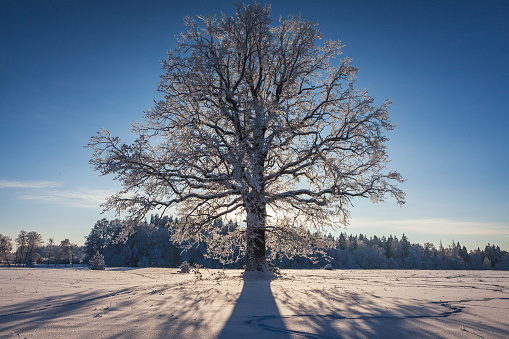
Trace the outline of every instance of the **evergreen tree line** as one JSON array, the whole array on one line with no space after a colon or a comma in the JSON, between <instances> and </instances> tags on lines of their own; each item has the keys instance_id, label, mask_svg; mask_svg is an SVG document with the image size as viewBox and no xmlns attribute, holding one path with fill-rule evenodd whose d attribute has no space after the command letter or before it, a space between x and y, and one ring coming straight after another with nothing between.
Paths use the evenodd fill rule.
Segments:
<instances>
[{"instance_id":1,"label":"evergreen tree line","mask_svg":"<svg viewBox=\"0 0 509 339\"><path fill-rule=\"evenodd\" d=\"M117 266L138 267L179 267L185 260L189 263L211 268L225 268L218 260L206 257L207 245L203 242L185 251L171 241L169 227L175 221L173 217L166 217L151 216L150 224L146 222L134 227L134 233L128 236L126 241L117 241L122 227L122 222L118 220L109 221L105 218L97 221L90 233L86 238L84 249L84 263L88 263L97 253L102 255L107 266L113 267ZM228 228L240 227L235 223L216 220L216 226L223 227L226 234ZM245 263L245 258L238 262L227 266L229 268L242 268Z\"/></svg>"},{"instance_id":2,"label":"evergreen tree line","mask_svg":"<svg viewBox=\"0 0 509 339\"><path fill-rule=\"evenodd\" d=\"M146 222L134 228L134 233L128 236L126 241L117 241L122 227L122 221L102 219L96 222L85 242L85 246L78 246L65 239L57 244L50 238L45 246L39 233L22 231L15 240L17 250L12 254L12 240L8 237L0 235L0 260L9 266L32 266L36 264L58 265L56 264L72 265L79 263L88 264L98 253L104 257L105 264L110 267L179 267L183 261L209 268L243 268L246 263L245 258L231 264L223 265L219 260L207 257L207 245L203 242L185 250L173 243L170 236L169 228L175 220L172 216L160 218L156 215L151 217L150 223ZM469 250L458 242L453 242L445 248L440 241L438 248L431 243L420 244L410 243L404 233L399 240L396 236L370 237L342 233L337 237L328 234L328 240L334 245L324 253L313 259L298 256L276 260L272 263L279 268L295 268L314 269L323 267L328 264L337 269L490 269L509 270L509 253L498 246L488 244L482 249ZM216 220L216 227L221 227L224 233L240 227L236 222Z\"/></svg>"},{"instance_id":3,"label":"evergreen tree line","mask_svg":"<svg viewBox=\"0 0 509 339\"><path fill-rule=\"evenodd\" d=\"M361 234L357 235L347 235L342 232L338 238L331 237L335 244L333 248L327 251L327 257L318 258L318 266L330 264L335 268L358 269L425 269L429 270L442 269L449 269L453 270L462 269L474 270L483 269L490 269L509 270L509 253L498 246L487 244L483 251L479 248L469 251L458 242L452 241L451 245L444 247L441 241L437 249L432 243L419 244L415 243L410 243L404 233L400 240L396 236L382 237L373 236L369 238ZM283 260L281 267L290 268L315 268L317 264L312 264L308 259L296 258L296 260Z\"/></svg>"},{"instance_id":4,"label":"evergreen tree line","mask_svg":"<svg viewBox=\"0 0 509 339\"><path fill-rule=\"evenodd\" d=\"M273 264L280 268L321 268L330 263L333 268L358 269L492 269L509 270L509 253L498 246L487 244L483 250L479 248L469 251L457 241L446 247L440 243L437 249L432 243L412 244L403 233L400 240L396 236L382 237L373 236L369 238L363 235L348 235L342 232L339 237L327 236L335 246L313 260L300 256L275 260ZM134 233L128 237L126 242L116 242L122 223L118 220L109 221L104 219L98 221L87 238L85 245L85 263L97 253L103 254L107 266L168 267L178 267L183 261L209 268L243 268L246 262L244 257L234 264L224 265L218 260L206 257L207 245L203 242L185 251L171 241L169 227L175 221L173 217L164 217L152 216L150 222L136 227ZM216 227L222 227L225 233L239 227L237 222L216 220Z\"/></svg>"}]
</instances>

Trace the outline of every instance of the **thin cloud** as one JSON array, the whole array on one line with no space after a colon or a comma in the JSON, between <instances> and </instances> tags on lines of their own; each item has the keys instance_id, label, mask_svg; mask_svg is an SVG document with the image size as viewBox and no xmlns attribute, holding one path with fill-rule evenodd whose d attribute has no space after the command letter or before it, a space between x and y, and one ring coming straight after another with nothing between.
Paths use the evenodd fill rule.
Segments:
<instances>
[{"instance_id":1,"label":"thin cloud","mask_svg":"<svg viewBox=\"0 0 509 339\"><path fill-rule=\"evenodd\" d=\"M101 204L105 203L106 198L112 195L114 192L107 190L94 190L84 189L86 190L66 191L53 190L42 192L24 193L18 195L18 199L25 200L62 205L67 207L90 208L98 208Z\"/></svg>"},{"instance_id":2,"label":"thin cloud","mask_svg":"<svg viewBox=\"0 0 509 339\"><path fill-rule=\"evenodd\" d=\"M351 221L351 228L360 227L374 229L381 229L385 228L393 230L398 230L402 232L409 232L426 234L463 235L509 235L509 225L500 223L480 222L433 218L427 219L390 220L357 219Z\"/></svg>"},{"instance_id":3,"label":"thin cloud","mask_svg":"<svg viewBox=\"0 0 509 339\"><path fill-rule=\"evenodd\" d=\"M36 188L53 188L61 186L59 183L50 181L14 181L0 180L0 189L9 188L23 188L27 189Z\"/></svg>"}]
</instances>

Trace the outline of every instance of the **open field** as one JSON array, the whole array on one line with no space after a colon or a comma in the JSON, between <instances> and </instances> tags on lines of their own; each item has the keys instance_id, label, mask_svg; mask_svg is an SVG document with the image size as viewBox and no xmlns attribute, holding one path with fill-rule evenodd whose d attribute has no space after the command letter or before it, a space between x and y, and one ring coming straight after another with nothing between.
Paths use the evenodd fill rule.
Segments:
<instances>
[{"instance_id":1,"label":"open field","mask_svg":"<svg viewBox=\"0 0 509 339\"><path fill-rule=\"evenodd\" d=\"M104 271L91 271L85 268L0 268L0 338L106 338L121 337L144 338L343 338L400 337L437 338L500 338L509 336L509 271L423 271L401 270L283 270L284 276L278 280L242 279L240 270L221 271L201 269L202 281L195 274L178 274L177 269L151 268L130 269L124 268L110 268Z\"/></svg>"}]
</instances>

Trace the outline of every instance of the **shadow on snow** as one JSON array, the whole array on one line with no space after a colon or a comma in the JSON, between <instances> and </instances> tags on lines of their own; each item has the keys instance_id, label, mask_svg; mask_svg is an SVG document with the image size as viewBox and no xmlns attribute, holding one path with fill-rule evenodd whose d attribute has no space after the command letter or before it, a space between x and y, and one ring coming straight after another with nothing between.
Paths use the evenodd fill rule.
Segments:
<instances>
[{"instance_id":1,"label":"shadow on snow","mask_svg":"<svg viewBox=\"0 0 509 339\"><path fill-rule=\"evenodd\" d=\"M240 296L212 286L203 286L198 290L189 282L122 288L110 290L95 290L40 298L0 308L0 336L9 336L32 332L44 327L51 327L46 334L54 336L85 337L99 337L192 338L197 337L216 338L349 338L406 337L435 338L437 334L452 337L468 335L472 337L499 336L501 331L509 331L509 325L490 321L483 315L468 318L461 317L462 313L469 313L469 304L473 302L480 303L484 300L429 301L383 297L368 293L342 292L340 279L334 288L322 289L316 287L302 288L297 281L244 280ZM227 321L220 308L233 304L234 308ZM210 330L225 322L220 334ZM217 304L216 298L221 294L224 304ZM498 298L503 303L508 298Z\"/></svg>"}]
</instances>

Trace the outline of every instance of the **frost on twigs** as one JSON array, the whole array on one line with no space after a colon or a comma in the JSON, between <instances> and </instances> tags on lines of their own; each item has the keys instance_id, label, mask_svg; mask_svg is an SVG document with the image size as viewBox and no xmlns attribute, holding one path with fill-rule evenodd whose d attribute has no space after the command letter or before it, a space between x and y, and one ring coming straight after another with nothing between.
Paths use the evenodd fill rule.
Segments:
<instances>
[{"instance_id":1,"label":"frost on twigs","mask_svg":"<svg viewBox=\"0 0 509 339\"><path fill-rule=\"evenodd\" d=\"M234 16L225 15L184 19L185 31L178 36L175 49L167 53L158 89L164 96L133 129L138 139L128 145L104 130L91 139L89 145L94 152L90 163L103 175L112 174L122 185L122 190L108 199L104 208L125 216L133 223L127 224L123 237L150 211L177 213L179 218L172 231L173 240L184 245L207 241L209 255L230 262L246 255L246 270L266 271L268 258L299 255L314 256L310 248L328 245L317 236L348 223L348 210L353 199L364 198L380 203L391 195L399 205L404 203L404 193L396 184L404 181L400 173L385 170L389 160L386 150L386 133L396 127L389 120L390 101L385 101L378 107L368 92L355 90L354 83L357 71L349 58L340 58L343 46L339 41L323 41L316 22L290 16L281 18L274 25L270 15L270 6L238 5ZM215 220L232 217L244 223L240 228L225 231L216 225Z\"/></svg>"},{"instance_id":2,"label":"frost on twigs","mask_svg":"<svg viewBox=\"0 0 509 339\"><path fill-rule=\"evenodd\" d=\"M194 264L191 269L191 271L194 275L196 280L203 280L203 275L201 271L200 272L200 268L202 268L202 266L197 264Z\"/></svg>"},{"instance_id":3,"label":"frost on twigs","mask_svg":"<svg viewBox=\"0 0 509 339\"><path fill-rule=\"evenodd\" d=\"M224 280L228 279L228 274L227 276L226 271L227 270L223 269L222 270L215 272L211 274L211 279L218 281L223 280Z\"/></svg>"}]
</instances>

